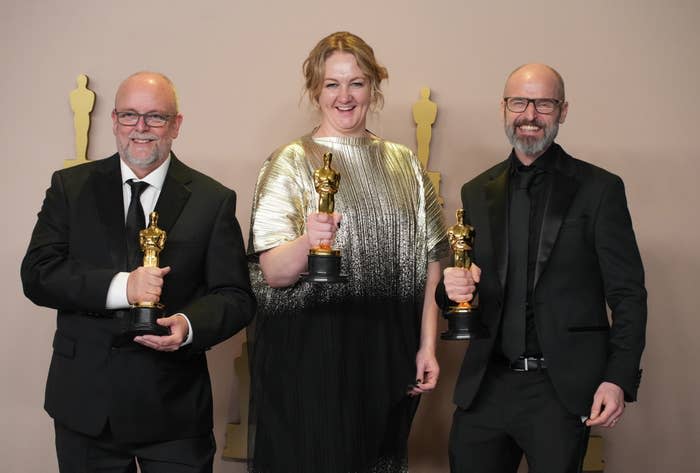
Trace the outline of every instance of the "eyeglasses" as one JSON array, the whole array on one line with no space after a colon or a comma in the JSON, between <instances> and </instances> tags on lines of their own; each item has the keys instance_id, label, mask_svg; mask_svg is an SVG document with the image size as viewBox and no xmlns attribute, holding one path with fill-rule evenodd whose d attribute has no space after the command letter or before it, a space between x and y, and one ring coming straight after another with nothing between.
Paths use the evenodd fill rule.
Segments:
<instances>
[{"instance_id":1,"label":"eyeglasses","mask_svg":"<svg viewBox=\"0 0 700 473\"><path fill-rule=\"evenodd\" d=\"M118 112L115 110L114 112L117 118L118 123L124 126L135 126L141 117L143 117L145 125L151 127L164 127L173 116L174 115L167 115L156 113L150 113L142 114L132 111L126 111Z\"/></svg>"},{"instance_id":2,"label":"eyeglasses","mask_svg":"<svg viewBox=\"0 0 700 473\"><path fill-rule=\"evenodd\" d=\"M563 102L561 100L550 98L543 98L533 99L522 97L504 97L504 101L508 110L514 113L521 113L526 110L530 103L533 103L536 111L542 114L552 114L558 106Z\"/></svg>"}]
</instances>

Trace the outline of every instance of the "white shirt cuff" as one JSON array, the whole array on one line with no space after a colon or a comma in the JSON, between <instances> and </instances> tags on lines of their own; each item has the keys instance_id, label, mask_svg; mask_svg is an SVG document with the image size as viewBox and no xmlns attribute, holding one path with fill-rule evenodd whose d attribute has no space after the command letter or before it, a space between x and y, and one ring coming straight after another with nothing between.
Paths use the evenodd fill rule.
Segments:
<instances>
[{"instance_id":1,"label":"white shirt cuff","mask_svg":"<svg viewBox=\"0 0 700 473\"><path fill-rule=\"evenodd\" d=\"M108 290L106 301L106 309L110 310L126 308L130 306L127 296L127 282L129 274L128 272L119 272L113 277Z\"/></svg>"},{"instance_id":2,"label":"white shirt cuff","mask_svg":"<svg viewBox=\"0 0 700 473\"><path fill-rule=\"evenodd\" d=\"M182 313L175 314L181 316L187 321L188 327L188 335L186 339L182 343L180 346L184 346L189 344L192 343L193 337L193 332L191 323L186 315Z\"/></svg>"}]
</instances>

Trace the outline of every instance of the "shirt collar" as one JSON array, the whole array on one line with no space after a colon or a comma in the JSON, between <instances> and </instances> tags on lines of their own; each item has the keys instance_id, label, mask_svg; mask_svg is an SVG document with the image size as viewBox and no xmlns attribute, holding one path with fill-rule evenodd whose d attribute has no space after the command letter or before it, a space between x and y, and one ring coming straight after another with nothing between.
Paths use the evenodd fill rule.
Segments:
<instances>
[{"instance_id":1,"label":"shirt collar","mask_svg":"<svg viewBox=\"0 0 700 473\"><path fill-rule=\"evenodd\" d=\"M555 158L557 154L557 150L559 149L559 145L553 142L546 151L531 164L535 171L545 172L549 172L553 171ZM510 163L510 171L511 175L515 174L519 168L525 168L515 154L513 149L509 157Z\"/></svg>"},{"instance_id":2,"label":"shirt collar","mask_svg":"<svg viewBox=\"0 0 700 473\"><path fill-rule=\"evenodd\" d=\"M136 181L141 181L146 182L160 191L163 186L171 160L171 154L159 167L152 171L142 179L137 178L133 171L120 158L120 165L122 181L124 185L129 179L133 179Z\"/></svg>"}]
</instances>

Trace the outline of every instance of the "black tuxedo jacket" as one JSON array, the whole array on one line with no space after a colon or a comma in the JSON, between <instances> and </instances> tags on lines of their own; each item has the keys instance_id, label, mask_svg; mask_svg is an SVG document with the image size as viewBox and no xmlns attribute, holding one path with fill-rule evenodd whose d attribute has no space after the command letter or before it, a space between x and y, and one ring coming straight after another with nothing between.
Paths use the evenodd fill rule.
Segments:
<instances>
[{"instance_id":1,"label":"black tuxedo jacket","mask_svg":"<svg viewBox=\"0 0 700 473\"><path fill-rule=\"evenodd\" d=\"M124 321L112 318L105 308L106 296L111 280L117 272L126 270L125 222L119 155L55 172L48 190L21 269L24 292L36 304L57 309L57 327L53 343L53 353L46 387L45 408L54 419L71 429L92 436L99 434L108 420L116 441L153 442L204 435L212 430L212 399L205 350L233 335L251 320L255 303L250 286L240 228L235 217L236 194L212 179L186 166L173 155L155 210L159 213L159 224L168 234L165 248L160 254L160 267L171 266L171 272L166 276L161 300L168 314L182 312L190 319L194 336L192 343L173 353L158 352L133 343L123 347L113 347L115 339L124 329Z\"/></svg>"},{"instance_id":2,"label":"black tuxedo jacket","mask_svg":"<svg viewBox=\"0 0 700 473\"><path fill-rule=\"evenodd\" d=\"M594 392L602 381L611 381L622 388L628 401L635 400L641 376L639 365L645 341L646 310L646 294L643 269L628 210L622 180L607 171L569 156L559 145L553 144L555 154L552 183L546 201L536 261L532 301L538 338L548 366L548 372L559 398L571 412L581 415L589 415ZM508 254L508 221L510 165L507 159L463 185L461 193L465 222L475 228L473 259L482 270L479 295L483 318L490 331L489 338L471 341L463 362L457 382L454 399L457 405L466 409L475 397L492 354L504 307ZM442 285L437 292L439 305L448 304ZM611 311L610 324L606 309L606 301Z\"/></svg>"}]
</instances>

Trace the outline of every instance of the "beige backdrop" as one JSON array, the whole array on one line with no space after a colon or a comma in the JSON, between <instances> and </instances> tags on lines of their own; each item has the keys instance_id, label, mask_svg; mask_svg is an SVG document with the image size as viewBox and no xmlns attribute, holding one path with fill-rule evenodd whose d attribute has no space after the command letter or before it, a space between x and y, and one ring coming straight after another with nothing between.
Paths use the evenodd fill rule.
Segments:
<instances>
[{"instance_id":1,"label":"beige backdrop","mask_svg":"<svg viewBox=\"0 0 700 473\"><path fill-rule=\"evenodd\" d=\"M18 268L52 171L74 154L72 114L67 100L78 72L90 75L90 86L98 95L88 156L97 160L115 151L109 115L116 86L128 73L143 69L163 70L178 84L185 120L174 149L184 161L210 174L239 192L238 219L247 234L253 185L260 164L273 149L310 129L316 120L300 99L301 63L317 39L335 30L348 29L367 39L390 72L384 111L371 117L370 128L385 138L415 146L411 108L422 86L430 86L441 109L434 129L430 168L442 172L446 216L453 217L461 184L479 171L504 158L509 149L501 127L498 104L505 76L521 62L542 61L556 66L565 78L571 111L558 139L570 153L623 176L646 270L650 312L640 403L631 405L618 429L604 432L608 473L659 472L690 473L698 470L697 448L700 444L697 291L700 256L697 246L699 155L690 137L697 136L700 4L694 0L639 1L633 2L534 0L528 2L459 0L445 1L384 0L265 2L222 0L191 2L1 0L0 144L5 167L0 180L2 214L6 222L0 274L0 298L5 308L0 340L1 385L0 414L0 470L10 473L55 472L52 423L41 407L55 321L54 311L32 305L22 295ZM441 343L439 353L443 371L439 389L423 399L411 445L413 472L447 472L445 446L452 408L451 391L465 345ZM215 397L216 438L221 447L225 423L237 414L232 359L240 352L241 335L209 352ZM217 460L215 472L243 472L241 465Z\"/></svg>"}]
</instances>

